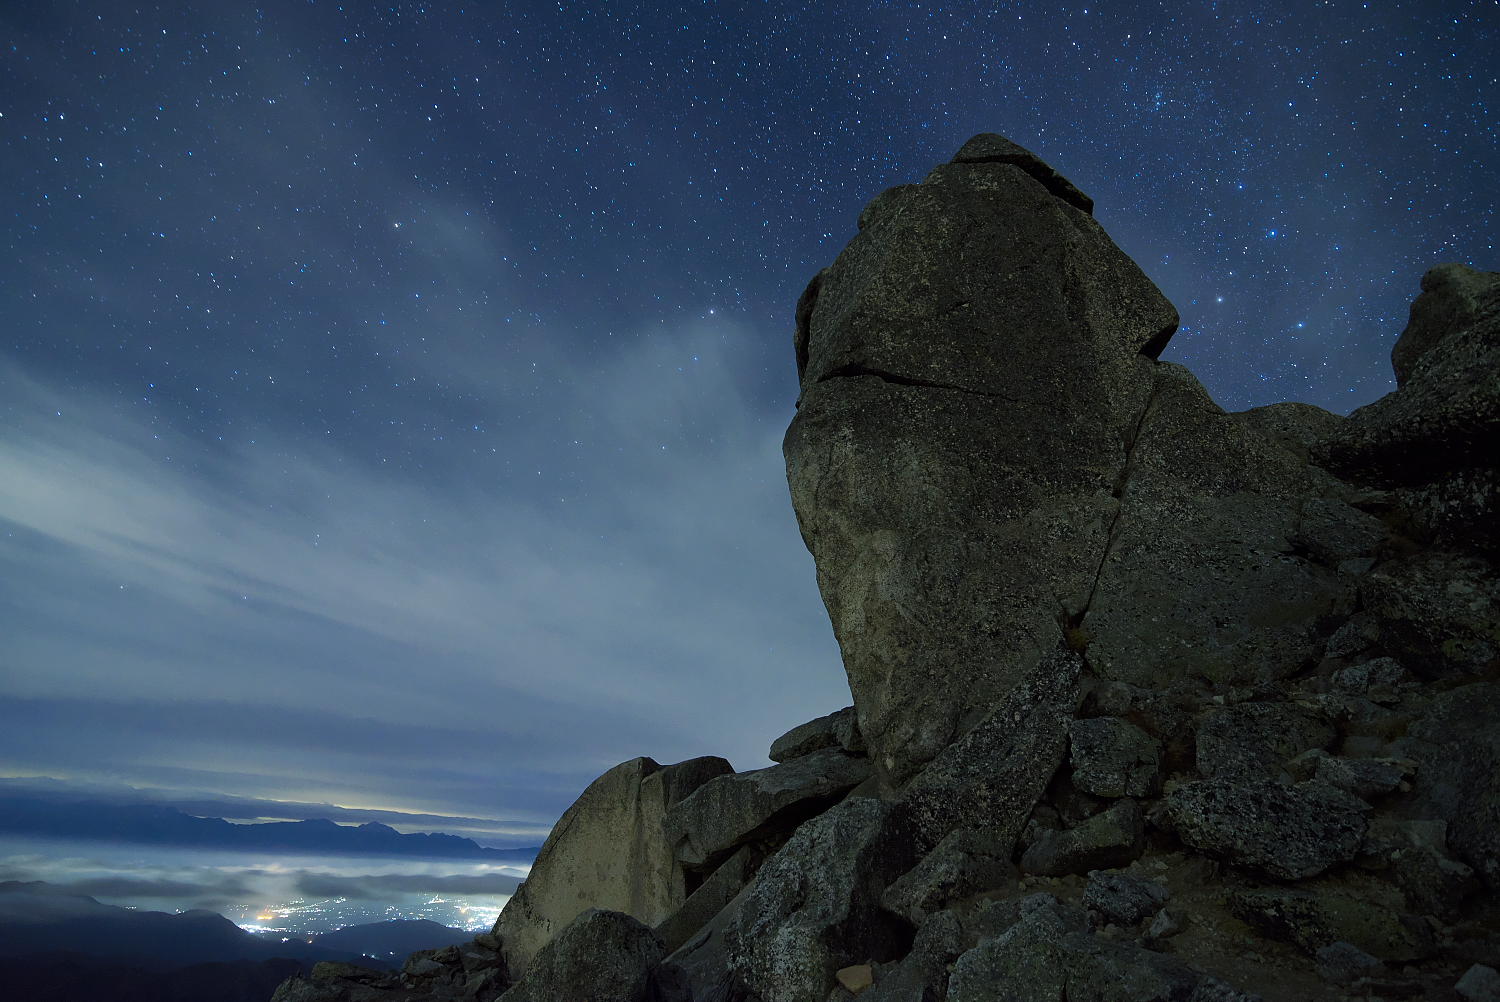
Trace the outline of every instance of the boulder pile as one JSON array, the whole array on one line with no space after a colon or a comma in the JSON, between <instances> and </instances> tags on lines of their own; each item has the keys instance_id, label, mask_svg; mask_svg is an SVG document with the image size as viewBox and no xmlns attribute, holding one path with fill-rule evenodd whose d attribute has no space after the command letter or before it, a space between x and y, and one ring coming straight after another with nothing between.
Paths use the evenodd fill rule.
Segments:
<instances>
[{"instance_id":1,"label":"boulder pile","mask_svg":"<svg viewBox=\"0 0 1500 1002\"><path fill-rule=\"evenodd\" d=\"M712 757L665 767L637 758L602 775L561 820L493 931L465 947L415 955L398 976L330 966L281 986L277 1002L474 999L652 1002L1222 1002L1421 998L1470 1002L1500 1000L1500 410L1500 275L1444 264L1427 273L1393 357L1399 388L1346 418L1295 402L1226 414L1185 368L1157 360L1176 327L1176 311L1093 219L1091 199L1032 154L997 135L978 135L922 182L884 191L861 214L858 234L798 302L794 343L802 394L784 445L792 499L843 657L854 705L798 727L771 744L772 766L739 774Z\"/></svg>"}]
</instances>

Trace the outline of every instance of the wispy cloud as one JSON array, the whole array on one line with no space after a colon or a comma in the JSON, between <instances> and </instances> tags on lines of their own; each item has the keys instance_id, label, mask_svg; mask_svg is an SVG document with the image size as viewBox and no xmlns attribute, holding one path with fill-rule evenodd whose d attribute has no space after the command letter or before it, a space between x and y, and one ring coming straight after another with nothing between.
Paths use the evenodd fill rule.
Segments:
<instances>
[{"instance_id":1,"label":"wispy cloud","mask_svg":"<svg viewBox=\"0 0 1500 1002\"><path fill-rule=\"evenodd\" d=\"M780 729L844 703L848 693L785 492L778 444L787 416L754 406L743 363L747 350L718 328L640 338L590 364L558 365L557 396L534 422L513 422L485 440L505 461L425 472L277 433L237 447L212 447L12 366L0 371L14 428L0 442L0 561L9 580L27 583L0 596L6 702L0 713L0 762L11 770L376 808L485 816L533 823L556 815L599 770L636 753L667 760L714 752L751 768Z\"/></svg>"}]
</instances>

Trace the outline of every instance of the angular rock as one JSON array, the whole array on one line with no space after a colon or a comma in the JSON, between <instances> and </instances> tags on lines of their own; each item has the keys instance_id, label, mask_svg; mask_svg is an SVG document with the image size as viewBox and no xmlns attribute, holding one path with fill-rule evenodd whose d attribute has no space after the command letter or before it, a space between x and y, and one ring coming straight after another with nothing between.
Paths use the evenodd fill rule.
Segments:
<instances>
[{"instance_id":1,"label":"angular rock","mask_svg":"<svg viewBox=\"0 0 1500 1002\"><path fill-rule=\"evenodd\" d=\"M1006 840L1003 835L990 831L962 828L950 833L912 869L893 882L883 893L882 902L885 908L919 926L931 915L943 909L949 902L1013 883L1016 874L1010 856L1014 839Z\"/></svg>"},{"instance_id":2,"label":"angular rock","mask_svg":"<svg viewBox=\"0 0 1500 1002\"><path fill-rule=\"evenodd\" d=\"M1091 870L1124 866L1140 855L1145 845L1145 824L1139 805L1133 800L1125 799L1069 830L1045 833L1025 851L1019 864L1025 873L1053 876L1084 873Z\"/></svg>"},{"instance_id":3,"label":"angular rock","mask_svg":"<svg viewBox=\"0 0 1500 1002\"><path fill-rule=\"evenodd\" d=\"M1466 1002L1500 1002L1500 973L1494 968L1481 964L1475 964L1466 970L1455 986L1455 992Z\"/></svg>"},{"instance_id":4,"label":"angular rock","mask_svg":"<svg viewBox=\"0 0 1500 1002\"><path fill-rule=\"evenodd\" d=\"M842 747L845 751L858 752L864 750L858 738L857 725L854 716L854 708L850 706L793 728L774 741L770 748L768 756L772 761L780 763L826 748Z\"/></svg>"},{"instance_id":5,"label":"angular rock","mask_svg":"<svg viewBox=\"0 0 1500 1002\"><path fill-rule=\"evenodd\" d=\"M1414 810L1421 817L1447 822L1447 843L1455 854L1480 874L1492 892L1500 889L1500 722L1493 709L1500 704L1500 683L1478 682L1456 688L1437 696L1411 727L1401 746L1403 755L1418 762L1414 780Z\"/></svg>"},{"instance_id":6,"label":"angular rock","mask_svg":"<svg viewBox=\"0 0 1500 1002\"><path fill-rule=\"evenodd\" d=\"M1493 528L1496 512L1494 442L1500 439L1500 274L1476 271L1460 264L1445 264L1428 271L1421 280L1422 293L1412 304L1409 323L1391 352L1399 389L1352 413L1338 431L1314 448L1316 457L1342 475L1381 485L1407 488L1407 499L1424 530L1468 540L1491 549L1498 543Z\"/></svg>"},{"instance_id":7,"label":"angular rock","mask_svg":"<svg viewBox=\"0 0 1500 1002\"><path fill-rule=\"evenodd\" d=\"M710 865L743 843L774 833L792 831L800 822L822 810L870 776L868 760L848 755L840 749L828 747L761 770L718 775L672 806L664 822L678 860L691 867Z\"/></svg>"},{"instance_id":8,"label":"angular rock","mask_svg":"<svg viewBox=\"0 0 1500 1002\"><path fill-rule=\"evenodd\" d=\"M1351 985L1362 978L1375 976L1383 972L1383 965L1381 961L1350 943L1338 941L1317 949L1315 954L1319 973L1324 979L1339 985Z\"/></svg>"},{"instance_id":9,"label":"angular rock","mask_svg":"<svg viewBox=\"0 0 1500 1002\"><path fill-rule=\"evenodd\" d=\"M1379 639L1379 620L1367 613L1359 613L1352 617L1336 630L1330 638L1324 652L1326 657L1343 658L1358 654L1366 650Z\"/></svg>"},{"instance_id":10,"label":"angular rock","mask_svg":"<svg viewBox=\"0 0 1500 1002\"><path fill-rule=\"evenodd\" d=\"M897 804L902 819L914 834L916 851L925 854L950 832L961 827L980 829L993 836L997 847L1013 841L1063 759L1067 741L1067 726L1081 698L1082 658L1070 651L1055 651L1039 663L978 724L942 752L906 789Z\"/></svg>"},{"instance_id":11,"label":"angular rock","mask_svg":"<svg viewBox=\"0 0 1500 1002\"><path fill-rule=\"evenodd\" d=\"M1086 999L1092 1002L1182 1002L1199 996L1193 994L1205 978L1179 960L1130 945L1103 940L1072 925L1052 908L1035 908L1007 932L964 953L955 964L949 983L948 1002L1063 1002Z\"/></svg>"},{"instance_id":12,"label":"angular rock","mask_svg":"<svg viewBox=\"0 0 1500 1002\"><path fill-rule=\"evenodd\" d=\"M1364 815L1368 805L1341 791L1314 782L1291 787L1270 783L1236 783L1224 780L1207 780L1182 784L1165 797L1166 813L1179 837L1189 846L1237 865L1255 869L1279 879L1295 880L1313 876L1340 862L1351 860L1358 853L1367 825Z\"/></svg>"},{"instance_id":13,"label":"angular rock","mask_svg":"<svg viewBox=\"0 0 1500 1002\"><path fill-rule=\"evenodd\" d=\"M860 964L843 968L836 972L836 979L839 985L852 994L857 995L873 986L874 980L872 967L868 964Z\"/></svg>"},{"instance_id":14,"label":"angular rock","mask_svg":"<svg viewBox=\"0 0 1500 1002\"><path fill-rule=\"evenodd\" d=\"M910 837L894 825L891 806L874 798L853 797L802 825L787 843L763 865L752 885L736 900L721 932L726 967L736 983L763 999L785 1002L824 1002L840 968L856 963L890 960L904 951L902 925L879 906L880 892L894 876L912 865Z\"/></svg>"},{"instance_id":15,"label":"angular rock","mask_svg":"<svg viewBox=\"0 0 1500 1002\"><path fill-rule=\"evenodd\" d=\"M1317 763L1314 775L1318 781L1345 791L1367 801L1394 791L1412 770L1412 763L1389 758L1349 758L1324 756Z\"/></svg>"},{"instance_id":16,"label":"angular rock","mask_svg":"<svg viewBox=\"0 0 1500 1002\"><path fill-rule=\"evenodd\" d=\"M1360 594L1365 607L1381 621L1381 644L1397 657L1402 665L1425 679L1481 674L1500 660L1500 576L1490 561L1438 551L1425 551L1400 560L1386 561L1360 581Z\"/></svg>"},{"instance_id":17,"label":"angular rock","mask_svg":"<svg viewBox=\"0 0 1500 1002\"><path fill-rule=\"evenodd\" d=\"M658 923L682 905L686 897L685 878L663 824L670 808L711 778L733 771L727 760L707 756L664 767L648 758L632 759L608 771L593 782L559 820L544 843L527 878L505 906L492 931L502 939L506 965L513 978L522 976L537 952L580 913L594 907L624 912L647 924Z\"/></svg>"},{"instance_id":18,"label":"angular rock","mask_svg":"<svg viewBox=\"0 0 1500 1002\"><path fill-rule=\"evenodd\" d=\"M1361 865L1385 870L1400 888L1409 907L1418 913L1445 917L1453 915L1477 888L1477 879L1473 868L1452 858L1448 852L1446 841L1447 823L1440 820L1403 821L1389 818L1378 818L1372 824L1362 847Z\"/></svg>"},{"instance_id":19,"label":"angular rock","mask_svg":"<svg viewBox=\"0 0 1500 1002\"><path fill-rule=\"evenodd\" d=\"M1160 747L1157 741L1132 723L1116 717L1100 717L1073 721L1068 727L1074 785L1092 795L1111 798L1149 796L1156 793L1160 783Z\"/></svg>"},{"instance_id":20,"label":"angular rock","mask_svg":"<svg viewBox=\"0 0 1500 1002\"><path fill-rule=\"evenodd\" d=\"M1084 905L1099 914L1108 922L1123 926L1133 926L1148 916L1159 913L1171 894L1166 885L1121 872L1098 870L1089 873L1083 899Z\"/></svg>"},{"instance_id":21,"label":"angular rock","mask_svg":"<svg viewBox=\"0 0 1500 1002\"><path fill-rule=\"evenodd\" d=\"M651 974L666 953L661 942L650 929L631 917L619 912L590 909L579 915L536 954L524 975L500 997L505 1002L557 1002L564 999L587 999L591 1002L650 1002L652 993Z\"/></svg>"},{"instance_id":22,"label":"angular rock","mask_svg":"<svg viewBox=\"0 0 1500 1002\"><path fill-rule=\"evenodd\" d=\"M1063 616L1084 613L1117 502L1112 494L1150 388L1152 363L1177 323L1175 311L1060 184L1043 179L1034 158L998 137L973 140L961 160L934 171L922 184L894 188L870 203L860 233L810 287L799 307L796 339L802 395L785 444L792 497L844 658L864 737L886 783L900 786L1063 642Z\"/></svg>"},{"instance_id":23,"label":"angular rock","mask_svg":"<svg viewBox=\"0 0 1500 1002\"><path fill-rule=\"evenodd\" d=\"M1311 954L1335 942L1345 942L1381 960L1399 963L1424 959L1435 952L1429 925L1419 918L1373 905L1370 901L1331 891L1278 888L1244 889L1231 890L1227 900L1233 914L1266 936L1294 943Z\"/></svg>"},{"instance_id":24,"label":"angular rock","mask_svg":"<svg viewBox=\"0 0 1500 1002\"><path fill-rule=\"evenodd\" d=\"M1324 749L1332 743L1337 733L1317 712L1289 703L1269 702L1265 703L1245 703L1213 710L1200 723L1197 738L1197 768L1205 778L1252 782L1277 778L1285 762L1310 749Z\"/></svg>"},{"instance_id":25,"label":"angular rock","mask_svg":"<svg viewBox=\"0 0 1500 1002\"><path fill-rule=\"evenodd\" d=\"M1396 694L1395 688L1404 675L1404 670L1398 661L1387 656L1370 660L1335 672L1330 680L1335 690L1368 697L1380 702L1394 701Z\"/></svg>"}]
</instances>

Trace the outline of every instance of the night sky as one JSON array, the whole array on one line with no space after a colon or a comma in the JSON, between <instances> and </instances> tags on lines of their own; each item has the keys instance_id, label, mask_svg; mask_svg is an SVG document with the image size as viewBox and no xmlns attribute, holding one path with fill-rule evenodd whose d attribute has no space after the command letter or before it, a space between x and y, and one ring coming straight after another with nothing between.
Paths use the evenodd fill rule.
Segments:
<instances>
[{"instance_id":1,"label":"night sky","mask_svg":"<svg viewBox=\"0 0 1500 1002\"><path fill-rule=\"evenodd\" d=\"M886 186L916 181L976 132L997 131L1040 154L1097 200L1096 217L1180 309L1184 326L1164 357L1187 364L1231 410L1297 398L1344 413L1391 390L1388 355L1425 268L1451 259L1494 270L1500 3L1486 2L1246 4L623 4L312 2L142 4L105 0L8 0L0 6L0 582L0 775L498 819L518 833L545 827L603 768L641 753L665 762L714 752L750 769L781 730L849 702L841 665L787 499L779 442L796 398L791 310L803 286L851 238L860 207Z\"/></svg>"}]
</instances>

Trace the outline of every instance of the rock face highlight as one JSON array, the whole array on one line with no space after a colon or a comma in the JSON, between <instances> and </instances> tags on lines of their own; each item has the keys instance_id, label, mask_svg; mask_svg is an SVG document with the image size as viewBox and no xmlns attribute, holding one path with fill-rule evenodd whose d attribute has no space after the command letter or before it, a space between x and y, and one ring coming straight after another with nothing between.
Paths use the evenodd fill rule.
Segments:
<instances>
[{"instance_id":1,"label":"rock face highlight","mask_svg":"<svg viewBox=\"0 0 1500 1002\"><path fill-rule=\"evenodd\" d=\"M1331 998L1490 999L1500 980L1500 577L1495 536L1500 398L1500 276L1450 264L1429 271L1393 356L1399 389L1347 418L1294 402L1226 414L1184 368L1156 360L1177 323L1171 306L1091 218L1092 201L1047 164L1002 136L978 135L923 181L881 193L860 216L860 232L797 304L795 346L802 395L784 444L792 499L841 650L855 705L789 730L770 746L776 765L735 774L718 758L668 766L637 758L602 775L564 816L493 931L465 946L415 955L398 977L343 966L284 984L277 997L298 1002L587 998L666 1002L1063 1002L1309 1002Z\"/></svg>"},{"instance_id":2,"label":"rock face highlight","mask_svg":"<svg viewBox=\"0 0 1500 1002\"><path fill-rule=\"evenodd\" d=\"M651 927L666 918L686 901L685 873L677 862L663 824L669 809L710 780L733 771L727 760L712 757L695 759L663 768L647 757L629 760L601 775L563 815L544 844L528 877L507 905L493 931L502 941L505 960L512 978L525 974L535 954L580 914L592 908L621 912Z\"/></svg>"}]
</instances>

